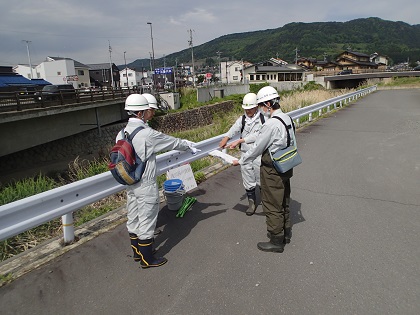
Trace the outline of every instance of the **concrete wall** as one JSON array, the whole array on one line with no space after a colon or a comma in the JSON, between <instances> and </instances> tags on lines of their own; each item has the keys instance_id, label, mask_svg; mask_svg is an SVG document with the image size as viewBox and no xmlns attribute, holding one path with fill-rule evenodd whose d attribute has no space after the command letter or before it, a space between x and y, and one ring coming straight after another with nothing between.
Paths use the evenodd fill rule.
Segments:
<instances>
[{"instance_id":1,"label":"concrete wall","mask_svg":"<svg viewBox=\"0 0 420 315\"><path fill-rule=\"evenodd\" d=\"M98 129L87 130L78 134L61 138L44 144L34 146L31 148L0 157L0 165L2 165L2 172L0 176L0 182L4 183L15 175L14 174L23 172L25 176L34 176L38 174L42 168L43 173L49 173L45 170L52 171L62 171L67 170L67 165L75 160L78 156L84 159L91 159L94 157L104 157L108 155L109 150L115 142L115 138L117 134L126 124L126 122L102 127L100 135ZM234 106L233 102L229 101L212 105L204 106L199 108L172 114L156 117L150 123L153 128L162 132L167 133L191 129L211 124L215 113L228 111L232 110ZM28 138L34 139L37 137L27 134Z\"/></svg>"},{"instance_id":2,"label":"concrete wall","mask_svg":"<svg viewBox=\"0 0 420 315\"><path fill-rule=\"evenodd\" d=\"M205 102L209 101L213 98L216 97L220 97L220 93L222 93L224 97L229 95L236 94L245 94L249 92L249 87L248 83L243 85L226 85L207 87L201 87L197 89L197 100L200 102Z\"/></svg>"},{"instance_id":3,"label":"concrete wall","mask_svg":"<svg viewBox=\"0 0 420 315\"><path fill-rule=\"evenodd\" d=\"M210 100L215 97L220 97L220 95L225 96L236 94L245 94L249 92L250 84L239 84L237 85L226 85L207 87L201 87L197 89L197 98L199 102L206 102ZM295 81L282 81L280 82L270 82L270 85L274 87L279 91L288 90L292 90L303 86L309 82Z\"/></svg>"}]
</instances>

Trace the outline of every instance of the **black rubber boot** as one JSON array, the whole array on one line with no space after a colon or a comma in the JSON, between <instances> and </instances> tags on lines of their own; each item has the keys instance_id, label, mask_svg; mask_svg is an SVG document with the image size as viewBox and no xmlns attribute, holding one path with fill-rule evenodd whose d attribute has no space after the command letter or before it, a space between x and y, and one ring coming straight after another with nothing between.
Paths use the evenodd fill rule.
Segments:
<instances>
[{"instance_id":1,"label":"black rubber boot","mask_svg":"<svg viewBox=\"0 0 420 315\"><path fill-rule=\"evenodd\" d=\"M259 242L257 245L258 249L262 251L282 253L284 250L284 236L282 235L272 235L269 242Z\"/></svg>"},{"instance_id":2,"label":"black rubber boot","mask_svg":"<svg viewBox=\"0 0 420 315\"><path fill-rule=\"evenodd\" d=\"M290 198L286 198L288 197L284 198L283 206L284 210L284 240L285 244L286 244L290 243L292 235L292 225L290 215L290 206L289 208L290 202Z\"/></svg>"},{"instance_id":3,"label":"black rubber boot","mask_svg":"<svg viewBox=\"0 0 420 315\"><path fill-rule=\"evenodd\" d=\"M133 251L133 258L135 262L137 262L141 261L141 259L138 242L139 240L136 234L132 233L129 233L131 243L131 247ZM152 252L153 256L157 251L158 250L154 249L153 248Z\"/></svg>"},{"instance_id":4,"label":"black rubber boot","mask_svg":"<svg viewBox=\"0 0 420 315\"><path fill-rule=\"evenodd\" d=\"M153 239L149 239L145 240L140 240L138 241L138 245L140 257L140 264L142 268L158 267L164 265L168 261L166 258L162 257L154 257L153 254L153 248L152 250L153 243Z\"/></svg>"},{"instance_id":5,"label":"black rubber boot","mask_svg":"<svg viewBox=\"0 0 420 315\"><path fill-rule=\"evenodd\" d=\"M138 262L142 259L141 258L138 247L138 240L139 242L137 235L133 233L129 233L131 243L131 247L133 251L133 255L134 261Z\"/></svg>"},{"instance_id":6,"label":"black rubber boot","mask_svg":"<svg viewBox=\"0 0 420 315\"><path fill-rule=\"evenodd\" d=\"M246 215L250 216L254 214L256 210L256 200L255 187L254 189L248 190L246 190L246 193L248 198L249 206L247 210L246 211Z\"/></svg>"},{"instance_id":7,"label":"black rubber boot","mask_svg":"<svg viewBox=\"0 0 420 315\"><path fill-rule=\"evenodd\" d=\"M285 244L289 244L291 241L292 233L292 229L290 228L285 228L284 231L284 239L283 243ZM269 232L267 232L267 236L270 240L271 238L271 233Z\"/></svg>"},{"instance_id":8,"label":"black rubber boot","mask_svg":"<svg viewBox=\"0 0 420 315\"><path fill-rule=\"evenodd\" d=\"M289 244L291 242L292 232L292 228L285 228L284 231L284 244Z\"/></svg>"}]
</instances>

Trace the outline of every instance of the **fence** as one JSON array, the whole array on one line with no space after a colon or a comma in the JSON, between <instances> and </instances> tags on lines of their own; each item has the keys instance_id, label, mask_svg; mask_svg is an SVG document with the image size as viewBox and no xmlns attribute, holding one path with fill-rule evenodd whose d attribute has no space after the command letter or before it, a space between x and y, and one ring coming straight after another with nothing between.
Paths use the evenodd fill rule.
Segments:
<instances>
[{"instance_id":1,"label":"fence","mask_svg":"<svg viewBox=\"0 0 420 315\"><path fill-rule=\"evenodd\" d=\"M28 230L39 225L50 221L61 216L63 225L64 237L64 243L74 241L73 217L72 212L115 193L124 190L124 186L117 183L109 172L107 172L60 187L30 197L7 204L0 207L0 241ZM218 148L218 144L224 135L221 135L201 141L195 146L201 151L194 155L187 151L171 151L157 156L157 167L158 175L163 174L168 170L207 156L209 152ZM314 112L321 116L325 108L328 113L332 107L337 108L342 106L376 90L376 86L375 86L350 93L308 106L288 113L298 125L302 117L307 117L310 122Z\"/></svg>"}]
</instances>

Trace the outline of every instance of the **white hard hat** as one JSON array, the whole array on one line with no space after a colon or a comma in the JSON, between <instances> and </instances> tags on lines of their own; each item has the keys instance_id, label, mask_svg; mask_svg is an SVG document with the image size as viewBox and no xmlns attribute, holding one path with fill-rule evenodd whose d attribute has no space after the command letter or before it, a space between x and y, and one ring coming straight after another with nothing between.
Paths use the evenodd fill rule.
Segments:
<instances>
[{"instance_id":1,"label":"white hard hat","mask_svg":"<svg viewBox=\"0 0 420 315\"><path fill-rule=\"evenodd\" d=\"M258 106L257 99L257 95L254 93L248 93L244 96L243 101L242 108L246 109L250 109L254 108Z\"/></svg>"},{"instance_id":2,"label":"white hard hat","mask_svg":"<svg viewBox=\"0 0 420 315\"><path fill-rule=\"evenodd\" d=\"M125 107L124 109L128 111L141 111L146 110L150 108L147 99L143 96L139 94L130 94L126 99L125 103Z\"/></svg>"},{"instance_id":3,"label":"white hard hat","mask_svg":"<svg viewBox=\"0 0 420 315\"><path fill-rule=\"evenodd\" d=\"M257 102L258 104L261 103L276 99L279 99L280 97L277 91L274 87L270 86L265 86L258 91L257 96Z\"/></svg>"},{"instance_id":4,"label":"white hard hat","mask_svg":"<svg viewBox=\"0 0 420 315\"><path fill-rule=\"evenodd\" d=\"M146 93L142 93L144 94L140 94L142 95L146 98L149 104L149 107L154 109L158 109L158 104L156 98L152 94Z\"/></svg>"}]
</instances>

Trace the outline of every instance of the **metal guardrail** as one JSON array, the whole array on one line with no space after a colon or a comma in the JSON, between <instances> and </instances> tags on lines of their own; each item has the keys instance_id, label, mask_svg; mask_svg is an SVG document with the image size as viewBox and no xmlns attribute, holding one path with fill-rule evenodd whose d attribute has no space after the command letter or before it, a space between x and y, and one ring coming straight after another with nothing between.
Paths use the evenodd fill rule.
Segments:
<instances>
[{"instance_id":1,"label":"metal guardrail","mask_svg":"<svg viewBox=\"0 0 420 315\"><path fill-rule=\"evenodd\" d=\"M108 171L73 183L50 190L24 199L0 206L0 241L62 216L64 236L64 243L74 241L73 212L81 208L125 189L125 186L118 184ZM174 150L157 156L157 169L158 175L164 174L168 170L207 156L209 152L217 149L218 145L224 134L196 143L196 147L201 151L193 155L188 151L178 151ZM326 107L328 112L332 107L342 106L376 90L376 86L350 93L308 106L288 113L298 124L301 117L308 116L312 121L312 113L318 112L320 117Z\"/></svg>"}]
</instances>

